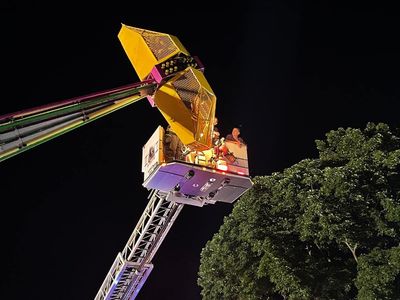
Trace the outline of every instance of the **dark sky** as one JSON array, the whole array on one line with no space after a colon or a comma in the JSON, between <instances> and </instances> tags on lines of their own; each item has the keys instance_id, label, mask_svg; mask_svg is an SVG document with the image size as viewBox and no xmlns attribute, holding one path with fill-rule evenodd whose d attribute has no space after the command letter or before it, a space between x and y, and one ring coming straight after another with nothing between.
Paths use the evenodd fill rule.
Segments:
<instances>
[{"instance_id":1,"label":"dark sky","mask_svg":"<svg viewBox=\"0 0 400 300\"><path fill-rule=\"evenodd\" d=\"M117 38L121 23L176 35L193 55L198 55L204 64L206 77L217 96L217 112L220 132L227 135L233 126L241 126L242 136L248 143L250 171L251 176L270 174L288 167L304 158L316 158L315 139L322 139L327 131L341 127L364 127L368 121L385 122L392 126L399 126L400 75L399 12L395 7L371 6L339 6L335 4L305 4L301 2L271 1L244 1L242 6L218 7L202 1L192 8L187 1L159 6L147 3L120 6L112 1L90 7L55 2L52 6L1 4L0 12L1 64L1 96L0 115L139 81ZM160 113L144 100L3 162L0 166L1 232L1 299L93 299L118 252L122 250L145 207L148 193L142 186L141 160L142 148L157 126L166 124ZM196 285L201 250L223 222L223 218L231 212L233 205L222 203L201 208L185 206L153 260L155 268L136 299L200 299L200 288Z\"/></svg>"}]
</instances>

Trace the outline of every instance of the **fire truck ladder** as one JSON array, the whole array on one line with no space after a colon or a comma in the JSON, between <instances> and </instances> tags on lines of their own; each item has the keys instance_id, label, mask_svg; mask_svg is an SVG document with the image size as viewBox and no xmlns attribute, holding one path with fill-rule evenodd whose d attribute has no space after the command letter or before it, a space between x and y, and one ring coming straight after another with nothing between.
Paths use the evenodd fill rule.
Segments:
<instances>
[{"instance_id":1,"label":"fire truck ladder","mask_svg":"<svg viewBox=\"0 0 400 300\"><path fill-rule=\"evenodd\" d=\"M156 190L151 190L148 199L150 199L141 217L123 250L119 252L112 265L94 300L134 300L153 268L152 259L183 207L183 204L167 201L167 194Z\"/></svg>"}]
</instances>

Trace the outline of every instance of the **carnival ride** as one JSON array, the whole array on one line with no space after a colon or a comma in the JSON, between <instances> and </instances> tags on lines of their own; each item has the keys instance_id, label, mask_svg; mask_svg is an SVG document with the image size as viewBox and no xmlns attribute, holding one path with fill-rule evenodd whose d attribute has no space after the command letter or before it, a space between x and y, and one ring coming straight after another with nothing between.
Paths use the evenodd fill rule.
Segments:
<instances>
[{"instance_id":1,"label":"carnival ride","mask_svg":"<svg viewBox=\"0 0 400 300\"><path fill-rule=\"evenodd\" d=\"M229 141L218 140L215 145L213 137L216 102L216 97L204 75L204 67L197 56L192 56L175 36L163 33L133 27L122 24L118 37L139 78L140 82L59 102L0 116L0 162L7 159L142 99L147 99L151 105L159 110L169 125L166 129L159 125L142 149L142 171L144 175L143 187L150 191L148 204L122 251L118 253L94 300L135 299L153 268L152 259L185 204L200 207L218 202L232 203L253 186L248 172L247 145Z\"/></svg>"}]
</instances>

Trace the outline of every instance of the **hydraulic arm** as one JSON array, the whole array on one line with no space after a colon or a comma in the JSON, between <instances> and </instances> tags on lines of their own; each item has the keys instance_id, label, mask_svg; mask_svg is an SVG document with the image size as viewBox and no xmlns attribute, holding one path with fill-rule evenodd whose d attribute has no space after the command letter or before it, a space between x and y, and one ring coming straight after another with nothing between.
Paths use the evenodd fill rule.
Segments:
<instances>
[{"instance_id":1,"label":"hydraulic arm","mask_svg":"<svg viewBox=\"0 0 400 300\"><path fill-rule=\"evenodd\" d=\"M65 133L70 131L133 103L145 97L141 91L155 89L156 85L155 81L151 80L145 81L91 94L38 107L0 116L0 162L25 151Z\"/></svg>"}]
</instances>

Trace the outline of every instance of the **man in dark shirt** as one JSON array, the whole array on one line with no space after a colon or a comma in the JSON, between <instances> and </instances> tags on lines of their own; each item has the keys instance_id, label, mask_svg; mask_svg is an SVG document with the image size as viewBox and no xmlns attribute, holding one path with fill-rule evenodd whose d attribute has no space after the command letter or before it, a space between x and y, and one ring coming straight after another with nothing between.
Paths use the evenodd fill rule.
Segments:
<instances>
[{"instance_id":1,"label":"man in dark shirt","mask_svg":"<svg viewBox=\"0 0 400 300\"><path fill-rule=\"evenodd\" d=\"M226 136L226 140L229 141L233 141L239 143L241 146L241 144L245 144L244 140L239 136L240 134L240 129L236 127L234 127L231 134L229 134Z\"/></svg>"}]
</instances>

